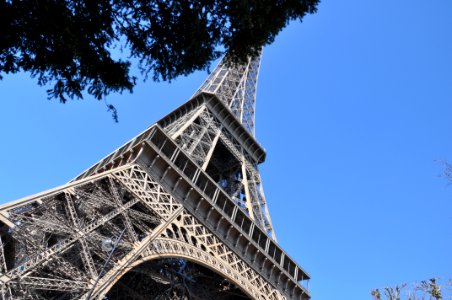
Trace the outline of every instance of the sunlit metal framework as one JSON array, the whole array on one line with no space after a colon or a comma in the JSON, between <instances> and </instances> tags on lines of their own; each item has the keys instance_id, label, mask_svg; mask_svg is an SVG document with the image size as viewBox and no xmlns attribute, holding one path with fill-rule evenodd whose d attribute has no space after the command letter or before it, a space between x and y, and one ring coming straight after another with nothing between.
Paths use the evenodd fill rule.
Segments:
<instances>
[{"instance_id":1,"label":"sunlit metal framework","mask_svg":"<svg viewBox=\"0 0 452 300\"><path fill-rule=\"evenodd\" d=\"M236 299L311 299L307 287L309 275L282 250L276 242L263 191L258 165L265 160L265 152L254 138L254 113L256 85L260 61L260 56L245 64L233 65L222 61L190 100L67 184L49 191L0 206L0 293L3 299L143 299Z\"/></svg>"}]
</instances>

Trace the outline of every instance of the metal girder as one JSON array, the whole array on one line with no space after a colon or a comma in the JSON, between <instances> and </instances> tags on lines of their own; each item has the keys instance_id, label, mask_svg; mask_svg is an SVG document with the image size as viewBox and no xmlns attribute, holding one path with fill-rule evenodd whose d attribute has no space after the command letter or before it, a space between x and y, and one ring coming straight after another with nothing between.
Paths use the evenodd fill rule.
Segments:
<instances>
[{"instance_id":1,"label":"metal girder","mask_svg":"<svg viewBox=\"0 0 452 300\"><path fill-rule=\"evenodd\" d=\"M114 300L113 291L123 298L129 296L140 299L145 289L116 288L124 285L123 279L133 273L143 285L150 284L161 299L229 299L230 293L243 298L277 300L290 299L309 300L310 296L306 286L310 276L277 245L264 193L258 165L265 160L265 151L254 138L254 119L256 88L260 61L258 56L242 65L231 65L224 58L191 100L190 100L67 184L39 194L0 206L0 298L5 299L101 299L105 296ZM140 270L147 265L158 269Z\"/></svg>"},{"instance_id":2,"label":"metal girder","mask_svg":"<svg viewBox=\"0 0 452 300\"><path fill-rule=\"evenodd\" d=\"M184 199L184 206L199 218L205 221L205 224L217 224L209 229L215 232L222 228L231 234L238 229L237 235L243 237L248 236L247 241L243 241L244 252L250 251L257 254L256 258L250 260L251 265L259 257L258 261L268 261L279 267L283 274L282 278L290 286L303 279L309 279L309 275L303 270L266 235L255 223L247 221L248 217L238 208L222 189L198 167L196 169L193 162L181 151L177 147L169 146L172 142L168 136L157 133L162 129L157 129L156 134L150 141L150 147L145 147L142 156L136 161L152 174L154 178L162 178L158 181L168 190L172 190L174 194ZM236 249L239 244L235 243L231 246ZM280 280L275 278L275 284ZM307 293L304 289L301 294ZM165 147L159 147L162 143ZM255 268L260 269L260 265ZM223 241L227 243L228 239Z\"/></svg>"}]
</instances>

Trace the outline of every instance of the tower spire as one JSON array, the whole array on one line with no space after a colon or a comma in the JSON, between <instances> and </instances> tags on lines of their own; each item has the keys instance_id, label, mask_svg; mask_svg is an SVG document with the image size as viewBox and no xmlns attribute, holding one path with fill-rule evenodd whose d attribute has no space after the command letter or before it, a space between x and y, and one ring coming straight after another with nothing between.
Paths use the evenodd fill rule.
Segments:
<instances>
[{"instance_id":1,"label":"tower spire","mask_svg":"<svg viewBox=\"0 0 452 300\"><path fill-rule=\"evenodd\" d=\"M228 61L228 55L224 56L220 62L195 94L196 95L202 92L214 93L231 111L247 130L254 136L255 134L255 119L254 114L255 110L257 82L262 52L259 52L259 55L254 58L249 58L247 62L243 64L235 64Z\"/></svg>"}]
</instances>

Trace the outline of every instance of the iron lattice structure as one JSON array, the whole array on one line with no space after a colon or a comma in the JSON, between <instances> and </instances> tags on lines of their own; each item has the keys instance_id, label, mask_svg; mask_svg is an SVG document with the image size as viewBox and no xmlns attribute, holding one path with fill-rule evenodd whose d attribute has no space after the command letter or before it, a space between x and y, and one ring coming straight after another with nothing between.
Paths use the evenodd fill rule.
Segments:
<instances>
[{"instance_id":1,"label":"iron lattice structure","mask_svg":"<svg viewBox=\"0 0 452 300\"><path fill-rule=\"evenodd\" d=\"M265 160L265 152L254 138L254 116L257 79L260 61L259 57L240 65L231 65L224 59L190 100L67 184L24 199L2 205L0 209L0 293L3 299L300 299L311 299L306 286L310 276L277 245L257 166Z\"/></svg>"}]
</instances>

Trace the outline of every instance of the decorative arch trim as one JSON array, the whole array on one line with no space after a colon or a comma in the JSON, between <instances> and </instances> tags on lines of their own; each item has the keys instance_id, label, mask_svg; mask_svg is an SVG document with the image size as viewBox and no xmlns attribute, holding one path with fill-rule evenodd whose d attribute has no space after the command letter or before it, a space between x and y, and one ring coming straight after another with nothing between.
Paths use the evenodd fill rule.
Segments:
<instances>
[{"instance_id":1,"label":"decorative arch trim","mask_svg":"<svg viewBox=\"0 0 452 300\"><path fill-rule=\"evenodd\" d=\"M263 294L247 281L247 279L233 269L224 262L199 248L193 246L184 242L172 239L164 238L157 238L150 243L148 248L147 255L133 262L125 267L118 269L113 278L105 278L96 288L94 293L98 299L102 299L123 276L132 269L137 266L148 261L153 260L167 258L179 258L188 260L203 266L215 272L231 282L241 289L246 295L252 299L267 299L266 295Z\"/></svg>"}]
</instances>

